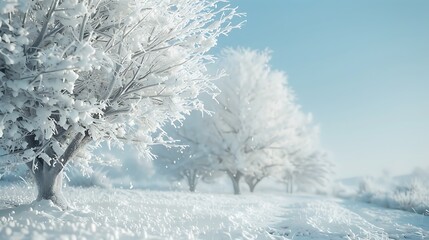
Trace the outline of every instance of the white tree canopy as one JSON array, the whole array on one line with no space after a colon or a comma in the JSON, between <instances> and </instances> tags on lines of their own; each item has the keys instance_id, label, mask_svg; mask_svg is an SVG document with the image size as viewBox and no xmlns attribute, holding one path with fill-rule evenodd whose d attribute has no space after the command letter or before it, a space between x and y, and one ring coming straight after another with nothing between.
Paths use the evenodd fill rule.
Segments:
<instances>
[{"instance_id":1,"label":"white tree canopy","mask_svg":"<svg viewBox=\"0 0 429 240\"><path fill-rule=\"evenodd\" d=\"M215 87L206 71L206 64L212 61L212 56L207 53L216 43L218 37L227 33L237 25L231 24L231 19L239 14L223 0L205 0L201 1L185 0L140 1L130 0L39 0L35 1L2 1L0 5L0 148L7 156L3 155L0 160L1 168L7 168L19 162L33 161L33 168L37 168L36 159L42 159L48 166L59 162L64 165L74 150L69 147L91 141L96 144L105 141L117 144L131 143L143 153L149 155L148 144L165 143L162 136L150 136L162 127L165 122L180 120L193 109L202 109L203 105L196 97L202 92L211 92Z\"/></svg>"},{"instance_id":2,"label":"white tree canopy","mask_svg":"<svg viewBox=\"0 0 429 240\"><path fill-rule=\"evenodd\" d=\"M280 149L285 148L294 130L294 117L299 108L294 101L294 95L287 85L285 73L273 70L269 66L270 55L268 51L259 51L244 49L227 49L223 53L220 64L221 68L225 69L228 76L218 81L218 85L222 92L216 98L219 103L215 108L214 122L215 134L218 134L224 143L223 156L229 156L222 159L223 168L234 173L238 172L247 175L264 177L270 167L279 167L282 161Z\"/></svg>"},{"instance_id":3,"label":"white tree canopy","mask_svg":"<svg viewBox=\"0 0 429 240\"><path fill-rule=\"evenodd\" d=\"M234 183L235 193L239 192L239 180L243 175L252 190L259 181L268 176L273 175L285 177L292 175L302 183L313 183L324 180L330 166L326 162L318 140L319 134L318 127L313 124L311 114L305 114L296 102L294 94L289 86L284 72L271 69L269 65L270 55L269 51L261 51L246 49L225 49L216 67L225 71L226 75L216 82L221 91L211 103L208 108L214 112L213 117L206 119L201 130L195 129L195 133L205 135L202 139L208 142L204 144L211 147L211 155L216 156L217 160L209 162L214 169L226 171Z\"/></svg>"}]
</instances>

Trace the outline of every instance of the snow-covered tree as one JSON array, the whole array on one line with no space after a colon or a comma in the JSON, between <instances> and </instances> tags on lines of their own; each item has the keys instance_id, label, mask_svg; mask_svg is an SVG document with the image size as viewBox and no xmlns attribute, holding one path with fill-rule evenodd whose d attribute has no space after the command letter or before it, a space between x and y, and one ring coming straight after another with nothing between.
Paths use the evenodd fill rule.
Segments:
<instances>
[{"instance_id":1,"label":"snow-covered tree","mask_svg":"<svg viewBox=\"0 0 429 240\"><path fill-rule=\"evenodd\" d=\"M295 116L296 122L295 132L291 138L290 143L287 149L284 149L284 162L281 170L277 172L276 176L279 176L281 180L286 186L286 191L291 193L296 189L307 190L311 190L320 188L327 184L332 173L332 164L330 163L328 153L321 148L319 140L319 128L313 123L311 114L305 114L301 112Z\"/></svg>"},{"instance_id":2,"label":"snow-covered tree","mask_svg":"<svg viewBox=\"0 0 429 240\"><path fill-rule=\"evenodd\" d=\"M328 161L328 157L327 153L321 150L317 150L312 153L301 157L296 163L295 167L296 171L294 173L295 184L298 190L306 191L310 191L321 188L326 187L326 185L329 181L332 174L332 165L330 161Z\"/></svg>"},{"instance_id":3,"label":"snow-covered tree","mask_svg":"<svg viewBox=\"0 0 429 240\"><path fill-rule=\"evenodd\" d=\"M192 191L195 187L197 176L201 176L203 172L220 171L225 171L231 179L236 195L240 192L239 182L243 177L252 193L257 185L262 179L271 176L279 176L291 189L295 186L302 187L323 182L328 173L329 166L325 160L325 156L318 143L318 128L313 124L311 115L303 113L295 102L294 97L287 84L285 75L281 72L272 70L267 66L270 58L269 53L243 49L229 49L224 52L220 62L217 67L226 71L226 76L216 82L221 92L214 100L205 99L208 109L214 112L212 116L201 117L197 114L186 120L181 128L173 129L169 135L177 135L176 139L181 139L181 143L189 147L181 151L161 149L155 153L163 160L160 168L163 172L177 180L186 177Z\"/></svg>"},{"instance_id":4,"label":"snow-covered tree","mask_svg":"<svg viewBox=\"0 0 429 240\"><path fill-rule=\"evenodd\" d=\"M221 92L216 99L218 103L213 105L214 114L212 123L213 135L220 141L217 145L222 152L218 154L220 158L220 169L224 170L232 180L235 194L240 194L239 181L244 176L252 191L263 178L268 176L272 170L279 167L283 162L281 150L288 147L288 140L293 133L296 119L293 118L300 107L295 104L293 94L287 85L285 74L280 71L272 70L269 66L270 54L266 51L259 51L244 49L229 49L224 51L219 65L221 69L225 69L227 76L218 81L218 86Z\"/></svg>"},{"instance_id":5,"label":"snow-covered tree","mask_svg":"<svg viewBox=\"0 0 429 240\"><path fill-rule=\"evenodd\" d=\"M150 156L148 145L166 143L163 134L153 137L152 133L160 129L165 122L181 119L193 109L202 109L202 104L196 97L202 92L210 92L214 87L206 71L206 63L211 62L213 58L206 53L216 44L217 38L235 27L230 20L238 14L224 0L149 0L145 1L123 0L40 0L36 1L0 1L0 148L4 153L0 160L1 169L10 170L15 164L26 163L34 174L38 189L38 199L48 199L65 208L66 203L61 194L62 171L69 161L87 158L91 154L80 154L90 145L97 145L104 141L121 146L124 142L132 144L144 155Z\"/></svg>"},{"instance_id":6,"label":"snow-covered tree","mask_svg":"<svg viewBox=\"0 0 429 240\"><path fill-rule=\"evenodd\" d=\"M206 124L210 121L210 116L206 114L202 115L201 112L194 112L179 126L175 126L165 129L168 135L177 141L176 144L180 145L179 147L159 146L154 147L154 153L157 157L158 172L175 181L179 181L185 178L191 192L194 192L199 179L203 177L212 176L217 169L218 158L216 155L217 152L214 145L211 144L210 133L206 128Z\"/></svg>"}]
</instances>

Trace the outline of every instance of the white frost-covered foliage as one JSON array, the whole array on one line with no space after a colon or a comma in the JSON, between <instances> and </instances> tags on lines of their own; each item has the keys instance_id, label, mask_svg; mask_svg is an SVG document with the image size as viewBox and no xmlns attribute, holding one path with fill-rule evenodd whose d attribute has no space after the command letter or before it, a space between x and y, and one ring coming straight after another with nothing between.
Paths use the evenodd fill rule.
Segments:
<instances>
[{"instance_id":1,"label":"white frost-covered foliage","mask_svg":"<svg viewBox=\"0 0 429 240\"><path fill-rule=\"evenodd\" d=\"M269 52L243 49L228 49L223 52L223 57L220 63L221 68L226 70L228 76L218 81L218 85L222 92L216 99L219 103L214 109L214 126L217 132L225 142L223 148L225 152L222 161L223 167L235 173L240 172L255 175L261 174L262 169L261 165L267 166L276 164L277 156L272 153L284 146L278 145L284 142L289 130L288 123L297 109L293 102L293 95L286 85L285 75L281 72L271 70L268 64L270 57Z\"/></svg>"},{"instance_id":2,"label":"white frost-covered foliage","mask_svg":"<svg viewBox=\"0 0 429 240\"><path fill-rule=\"evenodd\" d=\"M316 191L324 191L329 182L333 172L332 169L333 166L329 159L328 153L321 148L319 138L320 133L318 126L314 125L311 114L307 115L301 112L300 112L295 115L295 129L293 138L291 138L285 155L286 162L282 170L278 175L282 181L286 184L288 193L296 190L313 192Z\"/></svg>"},{"instance_id":3,"label":"white frost-covered foliage","mask_svg":"<svg viewBox=\"0 0 429 240\"><path fill-rule=\"evenodd\" d=\"M205 0L201 1L183 0L150 0L146 1L124 0L38 0L2 3L0 10L0 130L0 172L9 171L14 165L25 162L32 169L39 192L37 199L49 199L65 210L68 206L61 193L63 167L72 159L91 159L89 145L96 146L105 141L120 146L124 143L132 144L145 157L150 158L149 144L167 144L162 129L165 122L180 120L193 109L204 109L197 97L201 92L210 92L215 88L211 81L212 77L206 73L206 64L212 62L212 57L207 53L216 43L218 37L234 28L230 20L237 15L234 8L230 8L224 0ZM152 136L157 131L162 134Z\"/></svg>"},{"instance_id":4,"label":"white frost-covered foliage","mask_svg":"<svg viewBox=\"0 0 429 240\"><path fill-rule=\"evenodd\" d=\"M223 1L213 0L196 1L188 0L163 1L105 0L80 1L74 0L37 0L33 1L8 1L0 3L0 148L4 153L0 160L1 168L7 169L18 163L42 160L49 165L71 156L78 147L86 146L88 142L98 143L105 141L120 145L124 142L134 144L144 155L149 155L148 144L165 142L162 135L152 138L151 134L162 127L165 122L181 119L193 109L202 109L202 104L196 97L202 92L211 92L214 87L204 66L213 59L206 52L215 45L218 37L229 32L234 26L230 24L231 19L238 14ZM33 169L37 167L38 162L33 162Z\"/></svg>"},{"instance_id":5,"label":"white frost-covered foliage","mask_svg":"<svg viewBox=\"0 0 429 240\"><path fill-rule=\"evenodd\" d=\"M312 170L307 164L292 164L291 152L295 151L303 154L309 152L303 148L309 147L306 142L310 136L302 133L304 128L312 127L310 123L297 105L293 94L287 83L285 74L280 71L272 70L269 66L270 54L266 51L259 51L244 49L229 49L224 51L219 65L220 69L225 69L227 76L217 82L221 92L216 98L218 104L213 104L214 113L212 124L207 124L206 128L211 127L211 139L218 139L215 145L219 150L218 154L220 165L219 169L226 171L236 185L243 176L252 191L256 184L265 177L285 171L286 167L293 166L303 172ZM310 159L306 155L300 158Z\"/></svg>"}]
</instances>

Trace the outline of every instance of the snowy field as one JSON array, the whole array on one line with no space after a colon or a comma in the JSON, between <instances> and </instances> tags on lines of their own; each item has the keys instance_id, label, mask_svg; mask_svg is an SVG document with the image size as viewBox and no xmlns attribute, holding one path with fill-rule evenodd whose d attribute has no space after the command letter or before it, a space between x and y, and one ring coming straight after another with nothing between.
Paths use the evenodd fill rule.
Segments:
<instances>
[{"instance_id":1,"label":"snowy field","mask_svg":"<svg viewBox=\"0 0 429 240\"><path fill-rule=\"evenodd\" d=\"M84 188L67 187L64 192L73 209L65 212L47 202L31 202L35 197L35 191L22 184L2 184L0 188L0 239L429 239L429 217L403 211L386 209L364 203L306 195L289 195L281 193L246 193L242 195L176 192L170 192L118 189Z\"/></svg>"}]
</instances>

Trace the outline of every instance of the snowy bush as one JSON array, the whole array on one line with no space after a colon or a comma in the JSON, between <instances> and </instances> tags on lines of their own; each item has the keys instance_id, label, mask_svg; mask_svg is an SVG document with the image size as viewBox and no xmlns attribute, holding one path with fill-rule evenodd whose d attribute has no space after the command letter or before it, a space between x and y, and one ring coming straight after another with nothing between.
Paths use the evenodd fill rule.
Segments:
<instances>
[{"instance_id":1,"label":"snowy bush","mask_svg":"<svg viewBox=\"0 0 429 240\"><path fill-rule=\"evenodd\" d=\"M330 193L328 189L328 194L332 194L331 195L339 198L350 199L355 197L356 195L356 191L345 185L339 182L332 182L330 186L329 186L331 191Z\"/></svg>"},{"instance_id":2,"label":"snowy bush","mask_svg":"<svg viewBox=\"0 0 429 240\"><path fill-rule=\"evenodd\" d=\"M429 190L425 182L415 179L411 184L404 186L400 186L395 189L388 204L392 207L405 210L428 215L429 207Z\"/></svg>"},{"instance_id":3,"label":"snowy bush","mask_svg":"<svg viewBox=\"0 0 429 240\"><path fill-rule=\"evenodd\" d=\"M359 184L358 190L357 194L358 192L359 197L362 201L369 202L376 196L382 195L383 191L381 186L377 185L374 179L369 177L365 177Z\"/></svg>"},{"instance_id":4,"label":"snowy bush","mask_svg":"<svg viewBox=\"0 0 429 240\"><path fill-rule=\"evenodd\" d=\"M386 184L381 181L380 182L373 178L366 178L360 182L358 190L356 194L356 200L362 201L379 205L384 207L403 210L427 215L429 208L429 190L426 185L424 180L415 177L412 181L394 183L392 179L390 184Z\"/></svg>"}]
</instances>

